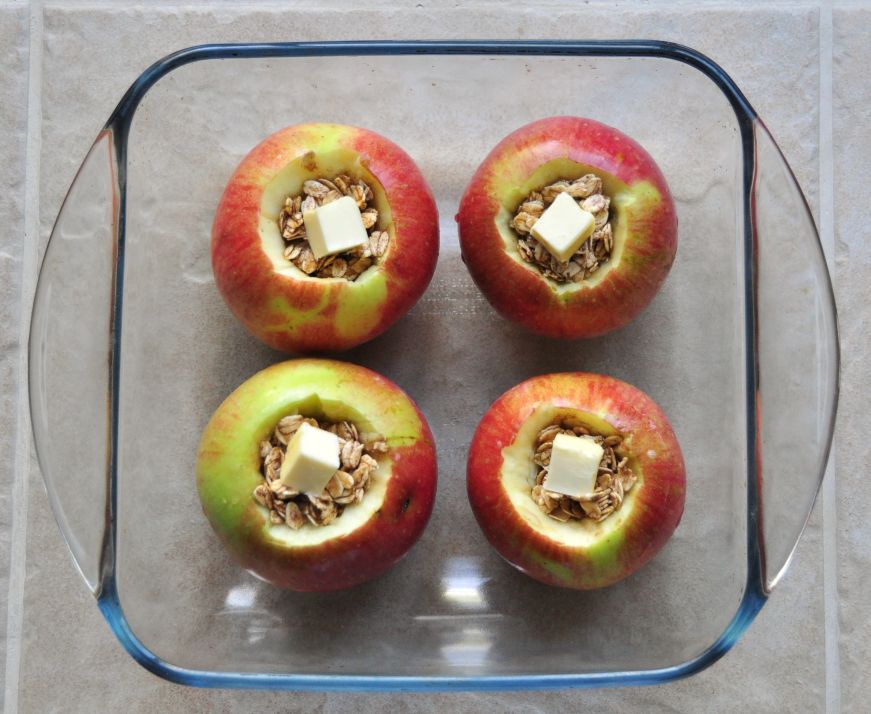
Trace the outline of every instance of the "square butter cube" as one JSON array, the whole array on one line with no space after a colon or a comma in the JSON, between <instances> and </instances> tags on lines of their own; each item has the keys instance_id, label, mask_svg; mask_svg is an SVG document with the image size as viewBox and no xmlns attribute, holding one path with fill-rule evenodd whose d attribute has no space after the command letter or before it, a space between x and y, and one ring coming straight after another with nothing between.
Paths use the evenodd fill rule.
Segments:
<instances>
[{"instance_id":1,"label":"square butter cube","mask_svg":"<svg viewBox=\"0 0 871 714\"><path fill-rule=\"evenodd\" d=\"M532 227L531 232L557 260L563 262L568 261L586 239L591 236L595 228L595 218L592 214L580 208L576 201L566 193L560 193Z\"/></svg>"},{"instance_id":2,"label":"square butter cube","mask_svg":"<svg viewBox=\"0 0 871 714\"><path fill-rule=\"evenodd\" d=\"M280 470L280 480L286 486L303 493L320 495L333 475L340 468L340 450L338 437L332 433L303 423L294 435L287 447L287 451Z\"/></svg>"},{"instance_id":3,"label":"square butter cube","mask_svg":"<svg viewBox=\"0 0 871 714\"><path fill-rule=\"evenodd\" d=\"M325 256L338 254L366 244L368 237L359 209L354 199L348 195L312 210L306 211L303 216L307 237L315 258L319 260Z\"/></svg>"},{"instance_id":4,"label":"square butter cube","mask_svg":"<svg viewBox=\"0 0 871 714\"><path fill-rule=\"evenodd\" d=\"M562 434L558 434L554 440L548 472L542 484L546 490L574 497L593 492L596 486L598 468L605 449L590 439Z\"/></svg>"}]
</instances>

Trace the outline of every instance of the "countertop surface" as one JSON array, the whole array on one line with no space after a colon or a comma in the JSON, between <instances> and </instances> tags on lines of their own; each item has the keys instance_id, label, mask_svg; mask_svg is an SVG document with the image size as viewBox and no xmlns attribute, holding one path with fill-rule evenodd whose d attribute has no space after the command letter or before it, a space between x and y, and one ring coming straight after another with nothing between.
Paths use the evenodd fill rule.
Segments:
<instances>
[{"instance_id":1,"label":"countertop surface","mask_svg":"<svg viewBox=\"0 0 871 714\"><path fill-rule=\"evenodd\" d=\"M871 242L867 238L871 207L863 188L871 182L871 43L871 3L761 2L749 7L721 2L542 2L526 7L519 3L373 2L357 11L338 1L237 3L214 1L144 3L0 2L0 44L5 50L0 85L0 355L0 670L6 674L0 693L7 713L89 712L290 711L559 711L566 710L671 712L718 711L867 712L871 681L865 676L871 657L871 520L871 487L865 477L871 457L868 398L871 357ZM112 636L76 570L54 522L33 450L28 417L24 351L39 260L62 198L91 142L126 88L153 61L174 50L202 42L383 39L657 38L687 44L709 55L732 76L765 121L794 170L817 220L838 300L842 355L841 398L833 453L821 494L786 576L741 641L718 663L689 679L654 687L581 691L371 694L223 691L186 688L156 678L133 661Z\"/></svg>"}]
</instances>

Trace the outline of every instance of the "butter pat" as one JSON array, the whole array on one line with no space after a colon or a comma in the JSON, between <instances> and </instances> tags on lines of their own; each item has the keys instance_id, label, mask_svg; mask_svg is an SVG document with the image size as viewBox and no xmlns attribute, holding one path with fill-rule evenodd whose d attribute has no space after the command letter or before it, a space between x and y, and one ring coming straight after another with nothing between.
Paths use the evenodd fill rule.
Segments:
<instances>
[{"instance_id":1,"label":"butter pat","mask_svg":"<svg viewBox=\"0 0 871 714\"><path fill-rule=\"evenodd\" d=\"M303 214L307 237L315 258L319 260L325 256L338 254L366 244L368 237L358 206L352 197L345 196Z\"/></svg>"},{"instance_id":2,"label":"butter pat","mask_svg":"<svg viewBox=\"0 0 871 714\"><path fill-rule=\"evenodd\" d=\"M294 435L289 443L280 471L280 480L285 486L303 493L320 495L333 475L340 468L340 450L338 437L333 433L314 427L307 423L303 423Z\"/></svg>"},{"instance_id":3,"label":"butter pat","mask_svg":"<svg viewBox=\"0 0 871 714\"><path fill-rule=\"evenodd\" d=\"M595 229L595 218L592 214L584 210L566 193L560 193L553 202L542 214L532 227L531 233L559 261L566 263Z\"/></svg>"},{"instance_id":4,"label":"butter pat","mask_svg":"<svg viewBox=\"0 0 871 714\"><path fill-rule=\"evenodd\" d=\"M575 497L593 492L596 487L598 468L604 453L603 447L588 438L560 434L554 439L548 472L543 483L545 490Z\"/></svg>"}]
</instances>

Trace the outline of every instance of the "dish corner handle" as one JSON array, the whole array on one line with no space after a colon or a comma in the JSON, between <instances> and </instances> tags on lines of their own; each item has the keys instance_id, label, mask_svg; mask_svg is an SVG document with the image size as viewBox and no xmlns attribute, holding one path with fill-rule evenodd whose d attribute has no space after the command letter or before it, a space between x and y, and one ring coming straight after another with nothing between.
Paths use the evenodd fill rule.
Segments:
<instances>
[{"instance_id":1,"label":"dish corner handle","mask_svg":"<svg viewBox=\"0 0 871 714\"><path fill-rule=\"evenodd\" d=\"M64 200L43 257L32 312L28 354L30 412L37 454L53 512L76 564L93 593L97 595L111 544L111 511L110 476L112 469L112 360L117 327L115 323L115 298L118 258L119 170L112 130L106 129L98 136L78 172Z\"/></svg>"},{"instance_id":2,"label":"dish corner handle","mask_svg":"<svg viewBox=\"0 0 871 714\"><path fill-rule=\"evenodd\" d=\"M839 369L839 349L836 307L827 265L811 211L791 169L765 126L757 120L754 127L755 163L750 204L755 325L756 410L756 488L758 508L757 521L765 590L773 588L787 567L811 513L828 460L837 404Z\"/></svg>"}]
</instances>

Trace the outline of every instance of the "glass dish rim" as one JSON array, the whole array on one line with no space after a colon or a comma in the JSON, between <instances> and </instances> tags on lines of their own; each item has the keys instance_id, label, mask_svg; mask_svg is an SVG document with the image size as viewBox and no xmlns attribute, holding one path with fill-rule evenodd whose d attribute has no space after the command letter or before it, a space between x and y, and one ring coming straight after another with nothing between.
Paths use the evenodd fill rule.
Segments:
<instances>
[{"instance_id":1,"label":"glass dish rim","mask_svg":"<svg viewBox=\"0 0 871 714\"><path fill-rule=\"evenodd\" d=\"M98 606L112 631L130 655L146 669L171 682L202 687L312 690L405 691L461 691L575 688L656 684L685 677L707 668L732 648L766 602L771 590L791 561L801 533L778 575L766 581L764 537L759 512L758 455L758 366L756 304L756 235L752 210L756 163L754 126L765 126L730 76L706 55L686 46L664 41L639 39L635 40L517 41L348 41L203 44L170 53L145 70L128 89L97 138L98 142L108 135L112 143L118 193L115 209L116 248L112 305L109 388L110 426L108 462L108 505L99 565L99 581L95 594ZM161 78L184 65L204 60L286 57L385 56L393 55L462 55L630 57L670 59L686 64L703 73L721 90L734 111L741 136L744 294L747 468L747 579L738 609L721 635L703 652L680 664L646 670L543 675L399 676L221 672L183 668L163 660L144 645L129 626L119 600L115 576L117 470L121 332L126 221L127 147L131 123L141 100ZM840 359L836 312L831 282L826 270L826 286L834 309L835 361L833 415L837 410ZM798 188L821 254L822 248L810 208ZM832 417L824 451L826 465L835 422ZM815 498L825 470L824 465L817 477ZM783 160L797 188L798 183Z\"/></svg>"}]
</instances>

